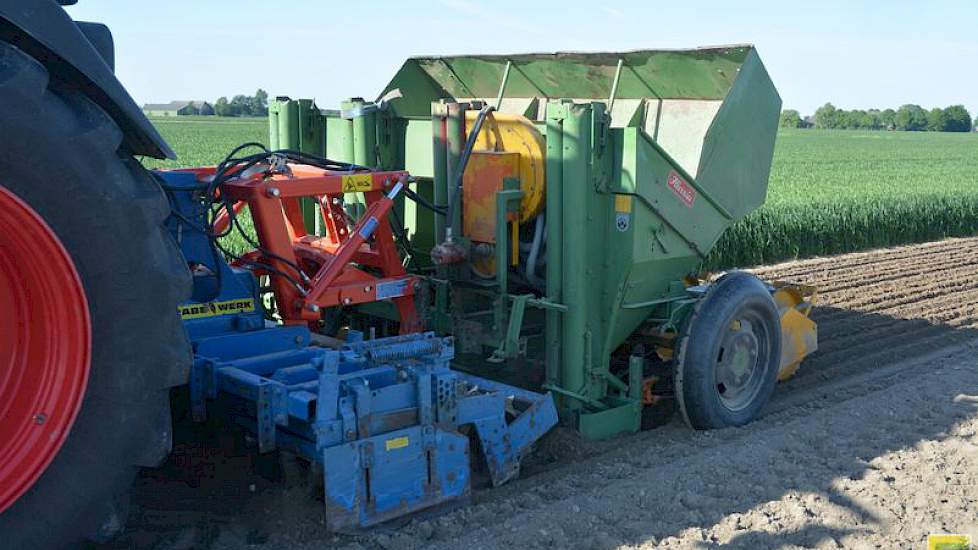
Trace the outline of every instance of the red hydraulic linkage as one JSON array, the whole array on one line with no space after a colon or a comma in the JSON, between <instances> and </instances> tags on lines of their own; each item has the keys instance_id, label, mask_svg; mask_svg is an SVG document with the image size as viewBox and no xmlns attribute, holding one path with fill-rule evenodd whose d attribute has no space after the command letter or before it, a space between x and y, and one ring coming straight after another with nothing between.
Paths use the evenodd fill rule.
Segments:
<instances>
[{"instance_id":1,"label":"red hydraulic linkage","mask_svg":"<svg viewBox=\"0 0 978 550\"><path fill-rule=\"evenodd\" d=\"M320 321L322 308L391 300L399 312L401 334L422 330L413 298L419 279L407 273L397 250L387 215L410 174L404 171L343 172L290 164L291 174L258 175L225 181L222 190L238 212L246 204L250 210L262 251L252 251L245 258L272 267L275 271L256 271L271 276L271 284L283 322L287 324L314 323ZM308 233L299 202L300 198L312 198L320 204L326 235L321 237ZM349 227L342 203L342 195L353 192L363 192L367 208L353 228ZM214 229L220 234L229 222L225 212L215 220ZM196 170L200 177L211 175L214 169Z\"/></svg>"}]
</instances>

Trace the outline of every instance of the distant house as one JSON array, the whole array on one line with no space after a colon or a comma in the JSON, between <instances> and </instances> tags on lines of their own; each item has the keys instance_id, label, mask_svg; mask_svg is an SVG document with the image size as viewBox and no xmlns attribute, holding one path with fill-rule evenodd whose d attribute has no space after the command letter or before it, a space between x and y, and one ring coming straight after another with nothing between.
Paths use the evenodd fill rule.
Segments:
<instances>
[{"instance_id":1,"label":"distant house","mask_svg":"<svg viewBox=\"0 0 978 550\"><path fill-rule=\"evenodd\" d=\"M147 116L175 116L198 115L214 115L214 109L212 105L204 101L172 101L165 104L145 104L142 109Z\"/></svg>"}]
</instances>

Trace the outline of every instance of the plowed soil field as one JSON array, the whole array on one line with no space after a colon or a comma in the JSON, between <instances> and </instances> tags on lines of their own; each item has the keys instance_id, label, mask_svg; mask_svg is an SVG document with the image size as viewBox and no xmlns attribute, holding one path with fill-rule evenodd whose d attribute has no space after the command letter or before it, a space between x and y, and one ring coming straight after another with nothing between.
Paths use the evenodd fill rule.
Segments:
<instances>
[{"instance_id":1,"label":"plowed soil field","mask_svg":"<svg viewBox=\"0 0 978 550\"><path fill-rule=\"evenodd\" d=\"M744 428L693 433L676 418L659 429L593 443L560 428L544 438L519 479L503 488L476 491L469 505L408 520L358 536L327 534L321 524L321 507L300 468L279 461L271 466L255 459L234 434L216 435L178 426L178 439L186 438L162 469L144 471L134 492L131 522L124 536L107 547L206 548L488 548L711 548L727 545L746 548L922 548L928 533L963 532L978 536L978 271L978 238L969 238L780 264L754 270L759 276L819 286L819 304L813 315L819 325L820 350L803 364L797 377L779 386L763 418Z\"/></svg>"}]
</instances>

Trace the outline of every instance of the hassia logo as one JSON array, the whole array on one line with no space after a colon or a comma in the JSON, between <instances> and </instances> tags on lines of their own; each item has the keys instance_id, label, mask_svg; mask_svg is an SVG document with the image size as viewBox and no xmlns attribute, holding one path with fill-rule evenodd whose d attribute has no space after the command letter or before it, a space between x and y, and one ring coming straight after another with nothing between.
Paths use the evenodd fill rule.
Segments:
<instances>
[{"instance_id":1,"label":"hassia logo","mask_svg":"<svg viewBox=\"0 0 978 550\"><path fill-rule=\"evenodd\" d=\"M671 171L667 179L667 185L679 199L682 202L690 209L693 205L697 195L696 190L678 175L675 171Z\"/></svg>"},{"instance_id":2,"label":"hassia logo","mask_svg":"<svg viewBox=\"0 0 978 550\"><path fill-rule=\"evenodd\" d=\"M927 540L927 550L972 550L973 547L970 535L956 534L930 534Z\"/></svg>"}]
</instances>

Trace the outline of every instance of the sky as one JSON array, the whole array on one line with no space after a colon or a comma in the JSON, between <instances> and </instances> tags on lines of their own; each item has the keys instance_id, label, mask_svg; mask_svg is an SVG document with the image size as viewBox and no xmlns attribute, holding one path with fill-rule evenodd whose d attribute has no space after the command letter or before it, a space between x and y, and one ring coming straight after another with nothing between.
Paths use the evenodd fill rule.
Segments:
<instances>
[{"instance_id":1,"label":"sky","mask_svg":"<svg viewBox=\"0 0 978 550\"><path fill-rule=\"evenodd\" d=\"M116 73L138 103L187 99L212 101L220 96L251 95L259 86L271 94L314 99L321 108L335 108L343 99L359 95L373 100L408 56L425 55L632 50L754 43L787 107L808 115L827 101L841 108L885 108L913 102L928 108L963 103L975 117L978 113L978 3L972 0L890 1L753 1L669 0L573 2L494 0L450 0L337 2L316 0L169 0L161 3L136 0L82 0L67 10L76 19L108 23L116 40Z\"/></svg>"}]
</instances>

